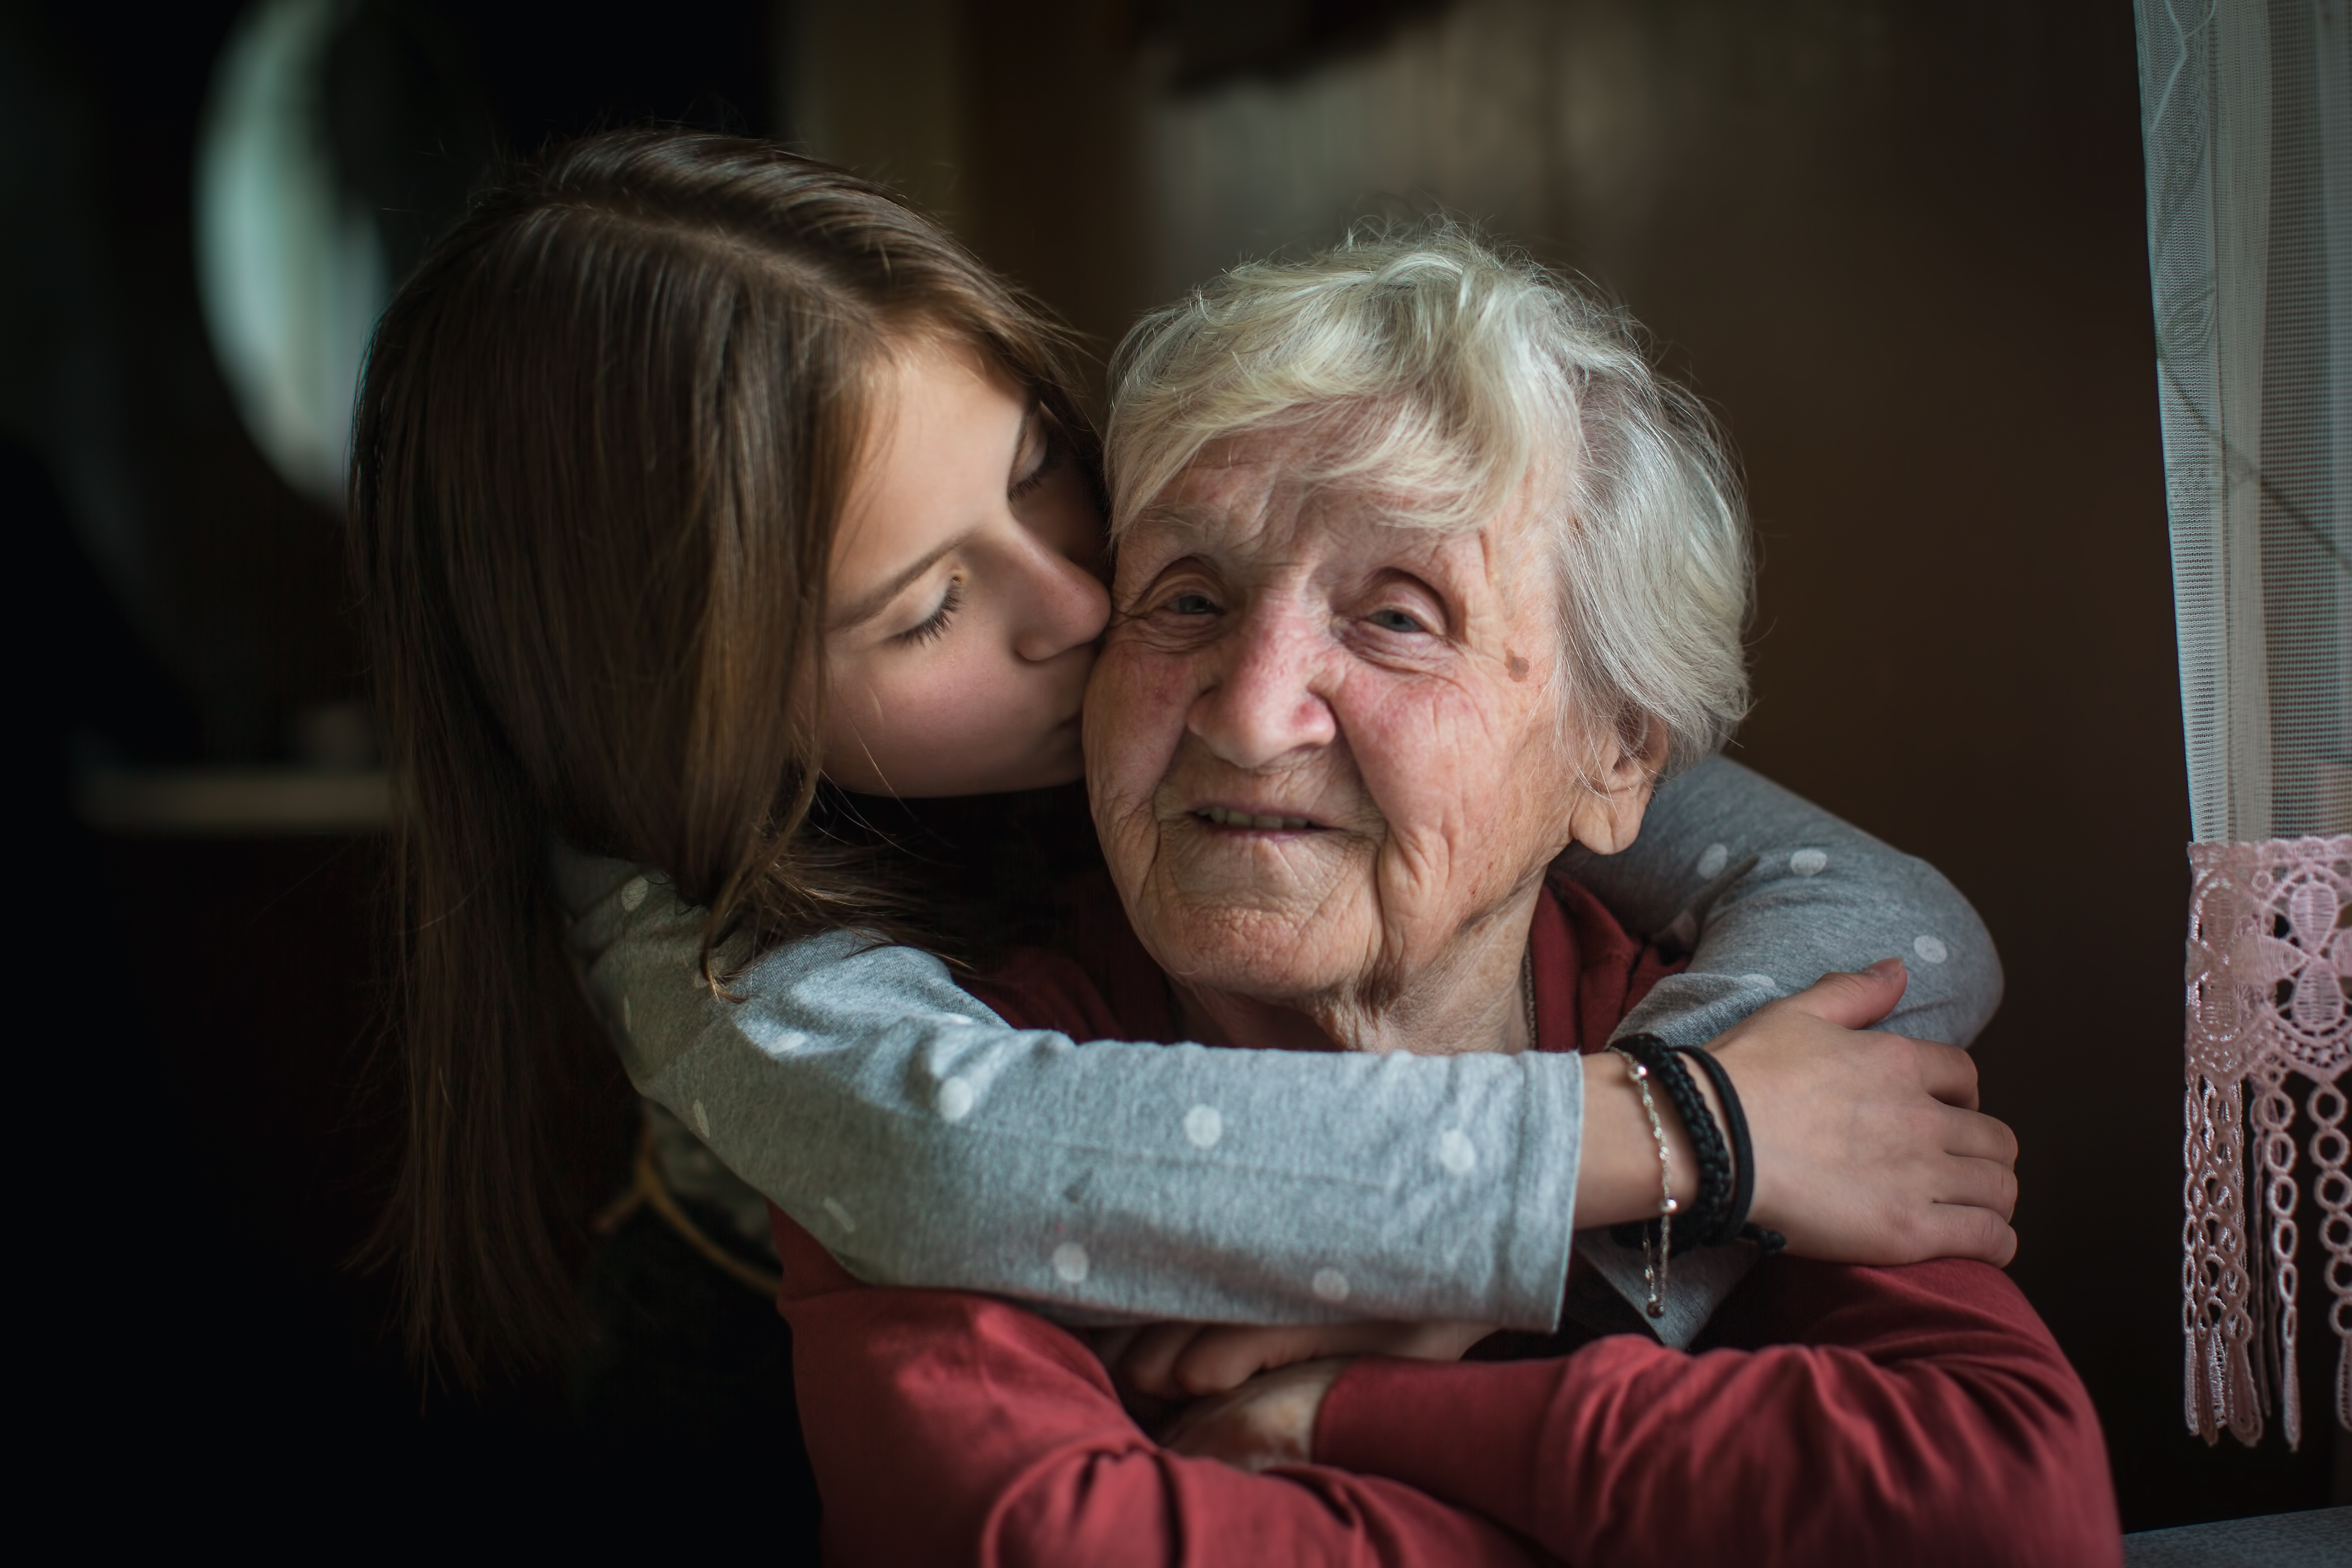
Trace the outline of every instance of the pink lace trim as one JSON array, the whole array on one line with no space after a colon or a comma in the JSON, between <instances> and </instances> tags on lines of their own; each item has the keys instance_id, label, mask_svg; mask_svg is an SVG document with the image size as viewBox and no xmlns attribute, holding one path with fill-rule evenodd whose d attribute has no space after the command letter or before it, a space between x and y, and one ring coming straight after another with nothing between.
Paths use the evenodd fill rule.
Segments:
<instances>
[{"instance_id":1,"label":"pink lace trim","mask_svg":"<svg viewBox=\"0 0 2352 1568\"><path fill-rule=\"evenodd\" d=\"M2352 1062L2352 834L2252 843L2191 845L2193 878L2188 951L2184 1258L2185 1414L2189 1427L2213 1442L2225 1428L2249 1445L2257 1442L2274 1403L2291 1445L2299 1445L2302 1426L2296 1372L2298 1225L2290 1075L2309 1082L2310 1147L2337 1343L2336 1415L2352 1430L2352 1177L2347 1174L2346 1098L2336 1081ZM2246 1199L2249 1159L2260 1171L2261 1220Z\"/></svg>"}]
</instances>

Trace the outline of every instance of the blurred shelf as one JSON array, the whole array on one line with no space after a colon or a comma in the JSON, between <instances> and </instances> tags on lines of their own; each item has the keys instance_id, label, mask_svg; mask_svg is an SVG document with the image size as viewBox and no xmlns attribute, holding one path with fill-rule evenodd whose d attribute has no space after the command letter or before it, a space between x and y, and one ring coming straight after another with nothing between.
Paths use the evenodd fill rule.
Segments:
<instances>
[{"instance_id":1,"label":"blurred shelf","mask_svg":"<svg viewBox=\"0 0 2352 1568\"><path fill-rule=\"evenodd\" d=\"M389 829L392 815L389 779L383 772L291 767L214 768L184 767L142 769L99 768L81 773L74 784L74 810L82 822L100 832L133 837L242 837L381 833Z\"/></svg>"}]
</instances>

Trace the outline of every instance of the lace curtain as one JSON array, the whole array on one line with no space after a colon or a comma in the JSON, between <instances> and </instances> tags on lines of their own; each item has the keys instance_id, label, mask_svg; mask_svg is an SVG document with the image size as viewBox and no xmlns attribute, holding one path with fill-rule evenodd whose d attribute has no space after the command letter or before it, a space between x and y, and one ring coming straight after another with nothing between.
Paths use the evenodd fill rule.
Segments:
<instances>
[{"instance_id":1,"label":"lace curtain","mask_svg":"<svg viewBox=\"0 0 2352 1568\"><path fill-rule=\"evenodd\" d=\"M2297 1259L2302 1219L2318 1225L2336 1340L2336 1418L2352 1429L2352 1190L2342 1074L2352 1062L2352 0L2136 0L2158 370L2194 841L2187 974L2184 1272L2185 1416L2192 1431L2257 1442L2272 1412L2299 1444ZM2318 1212L2298 1210L2305 1181Z\"/></svg>"}]
</instances>

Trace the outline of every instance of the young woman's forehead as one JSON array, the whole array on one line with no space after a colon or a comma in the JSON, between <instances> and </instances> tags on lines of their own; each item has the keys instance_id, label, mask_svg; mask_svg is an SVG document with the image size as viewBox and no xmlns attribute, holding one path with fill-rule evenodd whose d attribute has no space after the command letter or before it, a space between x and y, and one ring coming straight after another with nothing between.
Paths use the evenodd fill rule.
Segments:
<instances>
[{"instance_id":1,"label":"young woman's forehead","mask_svg":"<svg viewBox=\"0 0 2352 1568\"><path fill-rule=\"evenodd\" d=\"M1034 403L1017 385L974 350L961 343L918 342L891 357L874 378L867 438L862 442L844 508L835 556L861 549L859 538L879 531L922 549L915 536L943 536L977 521L977 513L1001 499L1008 466L1015 459Z\"/></svg>"}]
</instances>

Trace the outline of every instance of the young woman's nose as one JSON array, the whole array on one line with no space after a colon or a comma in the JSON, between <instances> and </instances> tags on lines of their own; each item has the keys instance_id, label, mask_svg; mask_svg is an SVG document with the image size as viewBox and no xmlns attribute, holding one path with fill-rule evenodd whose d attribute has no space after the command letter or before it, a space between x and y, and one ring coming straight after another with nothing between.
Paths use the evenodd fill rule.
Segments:
<instances>
[{"instance_id":1,"label":"young woman's nose","mask_svg":"<svg viewBox=\"0 0 2352 1568\"><path fill-rule=\"evenodd\" d=\"M1193 700L1187 727L1222 760L1237 768L1255 770L1274 766L1294 753L1330 744L1339 732L1336 718L1318 684L1328 642L1320 626L1307 625L1306 617L1268 605L1245 613L1240 623L1204 653L1209 684Z\"/></svg>"},{"instance_id":2,"label":"young woman's nose","mask_svg":"<svg viewBox=\"0 0 2352 1568\"><path fill-rule=\"evenodd\" d=\"M1031 540L1023 560L1022 613L1014 630L1013 649L1023 660L1044 663L1099 637L1110 616L1108 589L1092 573L1039 541Z\"/></svg>"}]
</instances>

